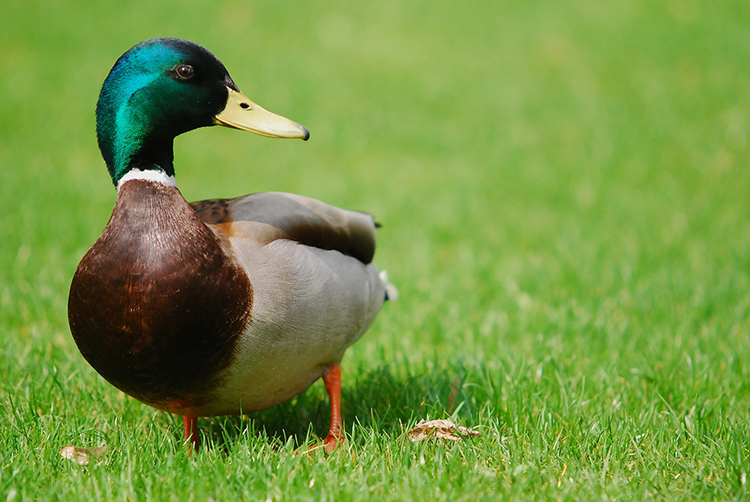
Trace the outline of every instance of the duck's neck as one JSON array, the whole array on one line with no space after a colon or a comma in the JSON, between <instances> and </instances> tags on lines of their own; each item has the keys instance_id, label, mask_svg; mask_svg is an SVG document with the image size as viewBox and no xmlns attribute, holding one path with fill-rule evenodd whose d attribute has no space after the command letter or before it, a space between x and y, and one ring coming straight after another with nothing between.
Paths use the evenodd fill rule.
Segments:
<instances>
[{"instance_id":1,"label":"duck's neck","mask_svg":"<svg viewBox=\"0 0 750 502\"><path fill-rule=\"evenodd\" d=\"M97 108L97 134L99 146L113 182L117 187L121 178L133 169L156 171L163 171L168 176L174 176L173 157L173 144L175 136L188 129L182 124L176 124L166 119L162 110L154 104L155 98L148 93L127 88L123 90L116 87L113 89L105 84Z\"/></svg>"},{"instance_id":2,"label":"duck's neck","mask_svg":"<svg viewBox=\"0 0 750 502\"><path fill-rule=\"evenodd\" d=\"M122 178L134 170L143 171L156 171L164 173L168 177L174 177L173 156L173 145L174 137L165 137L151 133L146 136L139 127L118 128L108 124L98 127L99 146L114 184L120 186Z\"/></svg>"}]
</instances>

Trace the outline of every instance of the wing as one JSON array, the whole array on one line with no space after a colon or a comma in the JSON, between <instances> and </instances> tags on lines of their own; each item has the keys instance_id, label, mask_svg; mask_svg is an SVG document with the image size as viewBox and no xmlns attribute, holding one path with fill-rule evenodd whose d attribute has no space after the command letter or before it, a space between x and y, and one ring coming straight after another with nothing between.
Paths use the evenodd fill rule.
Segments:
<instances>
[{"instance_id":1,"label":"wing","mask_svg":"<svg viewBox=\"0 0 750 502\"><path fill-rule=\"evenodd\" d=\"M227 237L244 237L266 244L278 239L287 239L324 250L335 250L355 258L365 264L372 262L375 248L375 224L370 214L340 209L311 198L293 194L276 192L263 192L231 199L217 199L194 202L190 205L205 223L213 226Z\"/></svg>"}]
</instances>

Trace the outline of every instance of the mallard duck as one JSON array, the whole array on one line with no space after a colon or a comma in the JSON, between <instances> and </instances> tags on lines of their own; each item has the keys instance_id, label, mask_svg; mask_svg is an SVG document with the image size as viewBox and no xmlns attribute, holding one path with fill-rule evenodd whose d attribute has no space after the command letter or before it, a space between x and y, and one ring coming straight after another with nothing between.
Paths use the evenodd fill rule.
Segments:
<instances>
[{"instance_id":1,"label":"mallard duck","mask_svg":"<svg viewBox=\"0 0 750 502\"><path fill-rule=\"evenodd\" d=\"M147 405L184 417L186 442L198 448L197 417L250 413L269 408L292 398L322 377L331 401L331 426L324 443L329 451L343 440L340 406L340 364L345 350L366 332L384 303L389 285L372 262L375 245L375 223L369 214L340 209L307 197L284 193L257 193L241 197L188 203L177 188L173 163L173 141L176 136L199 127L221 125L270 137L308 139L310 134L303 126L263 109L241 93L222 63L204 47L182 39L160 38L143 41L126 52L115 63L103 85L96 110L98 144L119 197L103 233L81 260L72 281L68 309L70 330L83 357L112 385Z\"/></svg>"}]
</instances>

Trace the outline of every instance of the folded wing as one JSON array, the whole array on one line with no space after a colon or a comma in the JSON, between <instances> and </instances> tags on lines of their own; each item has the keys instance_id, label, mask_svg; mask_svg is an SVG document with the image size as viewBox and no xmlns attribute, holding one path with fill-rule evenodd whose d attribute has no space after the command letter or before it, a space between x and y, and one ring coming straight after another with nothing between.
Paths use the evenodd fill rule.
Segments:
<instances>
[{"instance_id":1,"label":"folded wing","mask_svg":"<svg viewBox=\"0 0 750 502\"><path fill-rule=\"evenodd\" d=\"M225 236L250 238L262 244L267 244L278 239L289 239L305 245L325 250L335 250L354 258L368 265L373 259L375 247L375 226L372 216L365 213L340 209L311 198L293 194L276 192L264 192L231 199L217 199L194 202L190 204L205 223L217 227Z\"/></svg>"}]
</instances>

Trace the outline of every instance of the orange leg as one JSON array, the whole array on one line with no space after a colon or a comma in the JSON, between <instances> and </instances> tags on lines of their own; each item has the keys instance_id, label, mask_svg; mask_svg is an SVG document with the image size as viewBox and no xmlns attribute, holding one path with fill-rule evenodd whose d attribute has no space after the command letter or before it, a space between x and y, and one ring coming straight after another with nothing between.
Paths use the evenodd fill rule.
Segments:
<instances>
[{"instance_id":1,"label":"orange leg","mask_svg":"<svg viewBox=\"0 0 750 502\"><path fill-rule=\"evenodd\" d=\"M344 436L341 431L342 425L340 400L341 384L341 371L339 365L333 365L323 377L326 390L329 395L331 406L331 423L329 432L323 442L326 446L327 453L332 452L339 444L344 442Z\"/></svg>"},{"instance_id":2,"label":"orange leg","mask_svg":"<svg viewBox=\"0 0 750 502\"><path fill-rule=\"evenodd\" d=\"M198 452L199 448L199 444L198 442L199 438L198 433L198 418L194 416L183 416L184 428L184 432L185 440L192 444L195 451Z\"/></svg>"}]
</instances>

